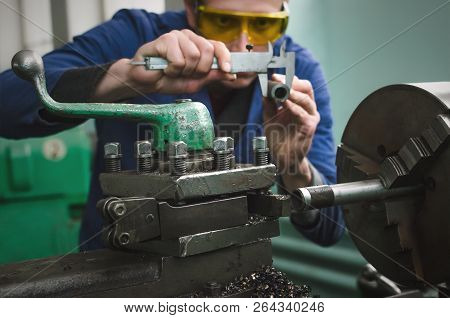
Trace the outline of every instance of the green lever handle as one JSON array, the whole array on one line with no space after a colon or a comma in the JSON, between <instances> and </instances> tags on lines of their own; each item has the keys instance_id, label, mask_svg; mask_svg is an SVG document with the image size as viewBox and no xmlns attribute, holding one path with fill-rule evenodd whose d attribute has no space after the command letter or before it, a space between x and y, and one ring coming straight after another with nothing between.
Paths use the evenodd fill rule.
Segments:
<instances>
[{"instance_id":1,"label":"green lever handle","mask_svg":"<svg viewBox=\"0 0 450 318\"><path fill-rule=\"evenodd\" d=\"M165 151L168 143L175 141L184 141L188 146L188 150L200 150L212 148L214 133L213 123L208 110L202 103L194 102L186 102L170 104L152 105L121 104L103 103L63 103L57 102L51 98L47 91L43 59L33 51L25 50L17 53L12 60L12 68L18 76L34 84L41 102L46 109L62 117L81 118L104 118L134 120L151 124L153 128L153 140L154 148L158 151Z\"/></svg>"}]
</instances>

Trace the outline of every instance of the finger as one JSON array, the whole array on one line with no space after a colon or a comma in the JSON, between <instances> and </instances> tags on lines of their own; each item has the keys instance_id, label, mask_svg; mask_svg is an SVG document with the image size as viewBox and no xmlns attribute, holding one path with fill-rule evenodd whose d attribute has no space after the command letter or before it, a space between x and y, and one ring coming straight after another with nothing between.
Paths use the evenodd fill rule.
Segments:
<instances>
[{"instance_id":1,"label":"finger","mask_svg":"<svg viewBox=\"0 0 450 318\"><path fill-rule=\"evenodd\" d=\"M185 64L185 60L179 44L178 38L174 32L170 32L161 36L157 39L153 41L146 44L139 48L134 59L137 60L142 60L148 56L156 56L164 58L168 60L169 64L167 68L163 70L165 74L174 77L179 76L184 68Z\"/></svg>"},{"instance_id":2,"label":"finger","mask_svg":"<svg viewBox=\"0 0 450 318\"><path fill-rule=\"evenodd\" d=\"M226 47L224 43L217 41L210 40L214 47L214 54L217 58L220 69L224 72L230 72L231 70L231 54L227 47Z\"/></svg>"},{"instance_id":3,"label":"finger","mask_svg":"<svg viewBox=\"0 0 450 318\"><path fill-rule=\"evenodd\" d=\"M320 121L320 117L319 113L312 115L305 110L301 107L289 100L285 102L285 108L287 112L295 118L295 120L299 125L301 130L303 130L303 134L312 135L316 129L317 126Z\"/></svg>"},{"instance_id":4,"label":"finger","mask_svg":"<svg viewBox=\"0 0 450 318\"><path fill-rule=\"evenodd\" d=\"M291 90L291 93L288 100L294 103L299 107L304 109L305 111L311 115L315 115L317 112L317 107L315 101L308 95L299 91L293 90Z\"/></svg>"},{"instance_id":5,"label":"finger","mask_svg":"<svg viewBox=\"0 0 450 318\"><path fill-rule=\"evenodd\" d=\"M182 31L196 46L200 53L200 57L198 62L194 73L199 76L203 76L207 74L211 69L213 63L214 55L214 46L211 42L189 30L184 30Z\"/></svg>"},{"instance_id":6,"label":"finger","mask_svg":"<svg viewBox=\"0 0 450 318\"><path fill-rule=\"evenodd\" d=\"M181 75L187 77L191 76L194 72L200 60L201 55L200 51L197 46L184 32L178 31L173 31L177 36L180 48L184 57L184 66Z\"/></svg>"},{"instance_id":7,"label":"finger","mask_svg":"<svg viewBox=\"0 0 450 318\"><path fill-rule=\"evenodd\" d=\"M294 76L294 77L291 89L298 91L299 91L308 95L313 99L314 99L314 90L312 85L310 81L306 80L302 80L300 79L296 76ZM280 74L273 74L272 79L279 82L285 83L285 76Z\"/></svg>"},{"instance_id":8,"label":"finger","mask_svg":"<svg viewBox=\"0 0 450 318\"><path fill-rule=\"evenodd\" d=\"M307 111L295 103L289 100L288 100L284 102L284 108L282 111L284 110L288 112L292 115L296 117L301 120L303 118L310 115Z\"/></svg>"}]
</instances>

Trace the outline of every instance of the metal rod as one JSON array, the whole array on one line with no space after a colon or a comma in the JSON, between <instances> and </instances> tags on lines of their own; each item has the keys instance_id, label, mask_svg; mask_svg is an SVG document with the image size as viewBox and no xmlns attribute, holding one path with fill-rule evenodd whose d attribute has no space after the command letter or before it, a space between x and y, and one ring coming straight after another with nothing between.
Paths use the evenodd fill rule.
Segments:
<instances>
[{"instance_id":1,"label":"metal rod","mask_svg":"<svg viewBox=\"0 0 450 318\"><path fill-rule=\"evenodd\" d=\"M278 82L273 81L269 80L271 81L268 81L268 97L272 98L275 102L280 103L284 102L285 101L289 98L290 92L290 87L286 84Z\"/></svg>"},{"instance_id":2,"label":"metal rod","mask_svg":"<svg viewBox=\"0 0 450 318\"><path fill-rule=\"evenodd\" d=\"M317 186L297 189L294 193L300 202L299 206L295 208L301 211L305 211L315 209L339 205L344 205L364 201L374 201L420 193L424 190L424 185L418 185L389 189L385 188L379 179L372 179L370 180L330 185Z\"/></svg>"}]
</instances>

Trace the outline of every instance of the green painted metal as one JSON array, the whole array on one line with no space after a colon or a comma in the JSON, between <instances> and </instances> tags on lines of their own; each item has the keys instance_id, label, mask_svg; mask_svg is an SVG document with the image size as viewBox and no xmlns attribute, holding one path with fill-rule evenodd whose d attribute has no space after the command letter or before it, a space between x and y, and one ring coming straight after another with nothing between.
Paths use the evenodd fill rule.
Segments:
<instances>
[{"instance_id":1,"label":"green painted metal","mask_svg":"<svg viewBox=\"0 0 450 318\"><path fill-rule=\"evenodd\" d=\"M47 138L29 139L17 141L0 139L0 263L16 262L28 259L58 255L77 251L81 215L89 190L92 147L89 136L84 127L76 128Z\"/></svg>"},{"instance_id":2,"label":"green painted metal","mask_svg":"<svg viewBox=\"0 0 450 318\"><path fill-rule=\"evenodd\" d=\"M215 135L212 120L206 106L197 102L186 102L170 104L152 105L121 104L103 103L60 103L53 100L47 92L44 68L42 58L38 55L31 51L20 51L13 59L13 68L17 75L32 82L36 88L39 97L43 105L50 111L63 117L88 118L105 118L134 120L149 123L153 126L154 139L153 146L158 151L165 151L167 144L173 141L184 141L188 146L188 150L197 150L210 149Z\"/></svg>"},{"instance_id":3,"label":"green painted metal","mask_svg":"<svg viewBox=\"0 0 450 318\"><path fill-rule=\"evenodd\" d=\"M313 294L323 297L360 297L361 295L357 287L357 278L363 267L367 262L360 254L347 234L343 238L339 243L331 247L321 247L311 242L302 236L292 225L288 219L284 219L280 221L281 227L281 236L272 240L273 251L274 255L274 266L287 274L289 278L298 283L304 283L311 286Z\"/></svg>"}]
</instances>

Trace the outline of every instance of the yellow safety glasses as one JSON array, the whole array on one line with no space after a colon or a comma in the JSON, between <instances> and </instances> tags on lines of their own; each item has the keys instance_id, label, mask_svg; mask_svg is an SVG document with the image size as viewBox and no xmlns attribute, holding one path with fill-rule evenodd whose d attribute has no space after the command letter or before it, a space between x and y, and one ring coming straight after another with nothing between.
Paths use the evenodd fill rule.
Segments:
<instances>
[{"instance_id":1,"label":"yellow safety glasses","mask_svg":"<svg viewBox=\"0 0 450 318\"><path fill-rule=\"evenodd\" d=\"M284 34L288 24L289 14L286 2L284 3L282 11L271 13L263 13L245 12L222 10L217 9L202 5L197 7L197 27L200 34L209 39L219 41L226 43L232 42L240 37L242 33L246 33L251 44L256 45L265 45L269 42L274 42Z\"/></svg>"}]
</instances>

